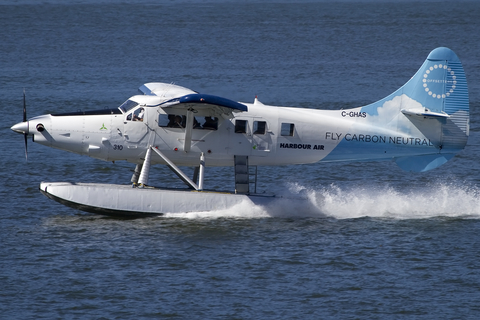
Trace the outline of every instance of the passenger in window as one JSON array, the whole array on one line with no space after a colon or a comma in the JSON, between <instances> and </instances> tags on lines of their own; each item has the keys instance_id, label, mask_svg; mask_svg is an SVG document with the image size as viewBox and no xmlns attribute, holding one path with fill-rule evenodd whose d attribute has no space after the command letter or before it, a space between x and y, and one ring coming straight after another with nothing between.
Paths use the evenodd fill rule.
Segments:
<instances>
[{"instance_id":1,"label":"passenger in window","mask_svg":"<svg viewBox=\"0 0 480 320\"><path fill-rule=\"evenodd\" d=\"M194 116L193 128L201 128L201 124L197 121L195 117Z\"/></svg>"},{"instance_id":2,"label":"passenger in window","mask_svg":"<svg viewBox=\"0 0 480 320\"><path fill-rule=\"evenodd\" d=\"M205 117L205 123L203 124L203 128L206 129L213 130L217 130L218 122L214 119L211 117Z\"/></svg>"},{"instance_id":3,"label":"passenger in window","mask_svg":"<svg viewBox=\"0 0 480 320\"><path fill-rule=\"evenodd\" d=\"M182 117L177 115L176 115L174 119L174 123L173 127L178 128L183 128L182 121Z\"/></svg>"},{"instance_id":4,"label":"passenger in window","mask_svg":"<svg viewBox=\"0 0 480 320\"><path fill-rule=\"evenodd\" d=\"M175 115L168 115L168 119L169 121L167 125L167 127L174 127L175 123Z\"/></svg>"}]
</instances>

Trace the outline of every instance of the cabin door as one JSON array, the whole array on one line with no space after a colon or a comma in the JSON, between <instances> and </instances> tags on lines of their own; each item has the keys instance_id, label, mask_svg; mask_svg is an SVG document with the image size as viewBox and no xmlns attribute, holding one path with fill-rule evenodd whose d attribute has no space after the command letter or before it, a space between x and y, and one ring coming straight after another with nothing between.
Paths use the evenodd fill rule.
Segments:
<instances>
[{"instance_id":1,"label":"cabin door","mask_svg":"<svg viewBox=\"0 0 480 320\"><path fill-rule=\"evenodd\" d=\"M148 132L148 125L147 127L148 118L146 112L146 108L140 107L139 108L132 110L125 116L124 123L124 130L123 135L126 143L129 148L133 147L137 147L147 136Z\"/></svg>"},{"instance_id":2,"label":"cabin door","mask_svg":"<svg viewBox=\"0 0 480 320\"><path fill-rule=\"evenodd\" d=\"M229 149L229 153L234 155L245 156L252 154L252 118L241 117L237 117L233 119L233 124L232 129L230 133Z\"/></svg>"}]
</instances>

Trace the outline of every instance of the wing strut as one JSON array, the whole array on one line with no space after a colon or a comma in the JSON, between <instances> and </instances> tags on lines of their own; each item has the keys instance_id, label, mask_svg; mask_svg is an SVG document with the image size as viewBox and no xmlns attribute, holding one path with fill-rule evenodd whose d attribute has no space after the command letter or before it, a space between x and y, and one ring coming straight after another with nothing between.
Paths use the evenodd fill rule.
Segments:
<instances>
[{"instance_id":1,"label":"wing strut","mask_svg":"<svg viewBox=\"0 0 480 320\"><path fill-rule=\"evenodd\" d=\"M189 108L187 112L186 124L185 133L184 146L184 150L187 154L190 151L192 138L192 133L194 116L191 108Z\"/></svg>"},{"instance_id":2,"label":"wing strut","mask_svg":"<svg viewBox=\"0 0 480 320\"><path fill-rule=\"evenodd\" d=\"M188 186L192 189L199 190L199 188L196 183L195 183L189 178L172 162L157 148L150 147L149 150L153 150L155 152L166 162L168 167ZM147 153L148 155L148 150ZM203 185L203 180L202 183Z\"/></svg>"},{"instance_id":3,"label":"wing strut","mask_svg":"<svg viewBox=\"0 0 480 320\"><path fill-rule=\"evenodd\" d=\"M143 165L137 164L135 171L132 177L133 187L137 186L142 187L146 186L148 183L148 179L151 161L151 152L152 150L156 153L166 162L168 167L190 188L199 191L203 190L204 173L205 163L205 157L203 152L201 153L200 158L198 181L198 185L193 181L189 178L169 159L156 147L149 147L146 152L145 159Z\"/></svg>"}]
</instances>

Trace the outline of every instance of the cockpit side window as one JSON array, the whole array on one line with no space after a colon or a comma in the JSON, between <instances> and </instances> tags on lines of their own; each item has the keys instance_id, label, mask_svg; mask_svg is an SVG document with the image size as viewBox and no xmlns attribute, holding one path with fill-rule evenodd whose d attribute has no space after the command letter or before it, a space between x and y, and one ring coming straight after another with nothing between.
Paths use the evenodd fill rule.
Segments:
<instances>
[{"instance_id":1,"label":"cockpit side window","mask_svg":"<svg viewBox=\"0 0 480 320\"><path fill-rule=\"evenodd\" d=\"M144 117L145 111L146 110L142 107L140 107L133 112L127 115L126 120L129 121L138 121L142 122Z\"/></svg>"},{"instance_id":2,"label":"cockpit side window","mask_svg":"<svg viewBox=\"0 0 480 320\"><path fill-rule=\"evenodd\" d=\"M131 100L128 100L124 102L119 108L123 113L127 113L128 111L132 109L138 105L138 103Z\"/></svg>"}]
</instances>

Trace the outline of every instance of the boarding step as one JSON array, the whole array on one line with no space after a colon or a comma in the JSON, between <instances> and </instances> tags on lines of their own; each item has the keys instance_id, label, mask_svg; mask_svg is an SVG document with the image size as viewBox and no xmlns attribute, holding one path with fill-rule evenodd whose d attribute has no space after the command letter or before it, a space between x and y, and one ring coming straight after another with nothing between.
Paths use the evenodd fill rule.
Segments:
<instances>
[{"instance_id":1,"label":"boarding step","mask_svg":"<svg viewBox=\"0 0 480 320\"><path fill-rule=\"evenodd\" d=\"M255 193L256 193L257 171L257 166L249 166L248 161L248 156L240 156L236 155L234 158L235 180L235 193L242 194L249 194L251 189L251 184Z\"/></svg>"}]
</instances>

